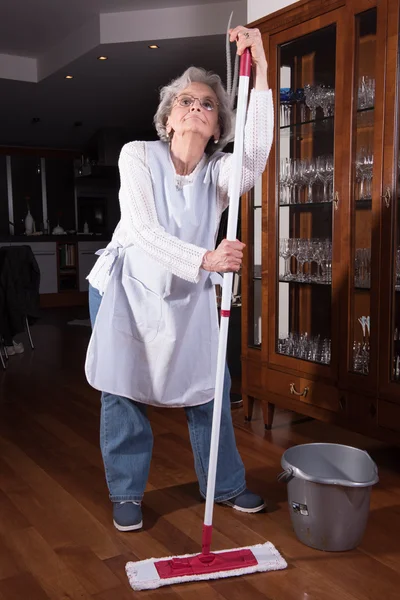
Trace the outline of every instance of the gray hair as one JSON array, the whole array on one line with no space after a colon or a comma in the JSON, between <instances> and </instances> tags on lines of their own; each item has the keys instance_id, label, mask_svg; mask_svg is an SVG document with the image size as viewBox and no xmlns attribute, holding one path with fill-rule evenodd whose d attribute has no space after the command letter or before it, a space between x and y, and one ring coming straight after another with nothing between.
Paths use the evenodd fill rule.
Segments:
<instances>
[{"instance_id":1,"label":"gray hair","mask_svg":"<svg viewBox=\"0 0 400 600\"><path fill-rule=\"evenodd\" d=\"M169 139L166 129L167 119L171 112L174 100L181 90L185 89L193 82L206 84L215 92L219 104L218 109L219 124L221 133L220 138L217 145L211 138L206 147L205 152L209 155L222 148L233 139L234 123L234 112L231 107L231 101L227 92L224 88L220 76L210 71L192 66L187 69L181 76L173 80L167 85L162 88L160 92L160 102L156 113L154 117L154 124L160 140L167 142Z\"/></svg>"}]
</instances>

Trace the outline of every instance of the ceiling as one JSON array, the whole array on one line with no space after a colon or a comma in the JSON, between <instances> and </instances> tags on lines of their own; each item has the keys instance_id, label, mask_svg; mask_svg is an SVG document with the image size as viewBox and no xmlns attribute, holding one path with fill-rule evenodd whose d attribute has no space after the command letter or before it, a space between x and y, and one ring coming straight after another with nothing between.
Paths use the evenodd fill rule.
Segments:
<instances>
[{"instance_id":1,"label":"ceiling","mask_svg":"<svg viewBox=\"0 0 400 600\"><path fill-rule=\"evenodd\" d=\"M128 129L136 138L152 136L152 118L157 105L159 88L192 64L220 73L224 81L226 76L225 37L223 28L219 34L153 40L131 41L127 43L98 44L36 83L0 78L0 145L34 146L81 149L99 129L114 127ZM156 9L175 7L179 16L179 6L207 5L207 12L216 7L212 0L96 0L15 0L0 0L0 55L17 55L32 59L40 58L43 53L51 53L53 46L101 13L141 10L153 10L156 19ZM230 0L219 0L219 5L226 3L226 12L222 6L222 16L228 20ZM148 49L149 43L156 43L161 47L157 50ZM109 56L107 61L96 60L99 54ZM65 80L66 73L73 73L73 79ZM34 118L41 120L32 124Z\"/></svg>"},{"instance_id":2,"label":"ceiling","mask_svg":"<svg viewBox=\"0 0 400 600\"><path fill-rule=\"evenodd\" d=\"M152 129L152 118L157 105L159 88L191 65L197 65L218 72L225 80L225 35L176 40L159 40L160 50L149 50L146 43L115 44L101 47L101 51L109 57L107 61L97 61L98 51L93 50L69 65L69 71L74 72L74 79L66 80L58 72L36 84L18 81L0 80L0 93L2 108L0 115L0 145L24 145L78 148L92 137L96 130L108 127L126 127L137 135L147 136ZM40 122L35 124L31 122L33 118L40 118ZM81 126L75 126L75 122L82 122Z\"/></svg>"},{"instance_id":3,"label":"ceiling","mask_svg":"<svg viewBox=\"0 0 400 600\"><path fill-rule=\"evenodd\" d=\"M137 10L151 10L169 7L178 7L202 4L213 4L217 0L10 0L0 0L0 53L32 57L38 57L61 39L66 37L84 23L100 14ZM218 0L220 4L231 0Z\"/></svg>"}]
</instances>

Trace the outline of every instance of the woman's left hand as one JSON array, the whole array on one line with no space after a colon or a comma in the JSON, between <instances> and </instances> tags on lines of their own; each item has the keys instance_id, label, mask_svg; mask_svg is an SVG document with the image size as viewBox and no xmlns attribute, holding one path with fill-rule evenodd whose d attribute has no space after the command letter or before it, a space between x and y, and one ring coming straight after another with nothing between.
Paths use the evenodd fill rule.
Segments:
<instances>
[{"instance_id":1,"label":"woman's left hand","mask_svg":"<svg viewBox=\"0 0 400 600\"><path fill-rule=\"evenodd\" d=\"M264 50L261 34L258 29L250 29L243 26L239 26L229 30L230 36L230 41L232 42L236 41L237 45L237 53L240 57L246 48L249 48L252 56L253 66L257 68L267 68L267 62Z\"/></svg>"}]
</instances>

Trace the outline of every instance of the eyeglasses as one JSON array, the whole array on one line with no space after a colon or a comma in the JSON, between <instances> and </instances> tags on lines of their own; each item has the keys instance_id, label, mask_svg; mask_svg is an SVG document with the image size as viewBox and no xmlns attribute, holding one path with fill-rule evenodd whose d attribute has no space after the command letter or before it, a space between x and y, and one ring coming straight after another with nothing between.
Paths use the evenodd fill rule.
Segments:
<instances>
[{"instance_id":1,"label":"eyeglasses","mask_svg":"<svg viewBox=\"0 0 400 600\"><path fill-rule=\"evenodd\" d=\"M219 103L214 100L210 98L202 98L194 97L190 95L185 94L175 98L175 102L180 106L185 108L189 108L193 106L196 100L198 100L201 107L208 111L212 111L216 109Z\"/></svg>"}]
</instances>

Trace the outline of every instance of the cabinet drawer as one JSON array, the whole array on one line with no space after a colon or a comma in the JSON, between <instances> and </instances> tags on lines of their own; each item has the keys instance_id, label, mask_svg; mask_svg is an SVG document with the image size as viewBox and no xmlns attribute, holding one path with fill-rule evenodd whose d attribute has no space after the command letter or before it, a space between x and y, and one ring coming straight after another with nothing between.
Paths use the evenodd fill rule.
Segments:
<instances>
[{"instance_id":1,"label":"cabinet drawer","mask_svg":"<svg viewBox=\"0 0 400 600\"><path fill-rule=\"evenodd\" d=\"M378 404L378 424L379 426L393 431L400 432L400 406L396 404L379 399Z\"/></svg>"},{"instance_id":2,"label":"cabinet drawer","mask_svg":"<svg viewBox=\"0 0 400 600\"><path fill-rule=\"evenodd\" d=\"M328 410L339 411L339 391L332 386L319 382L277 371L268 370L266 376L266 387L268 392L286 397L304 403Z\"/></svg>"}]
</instances>

